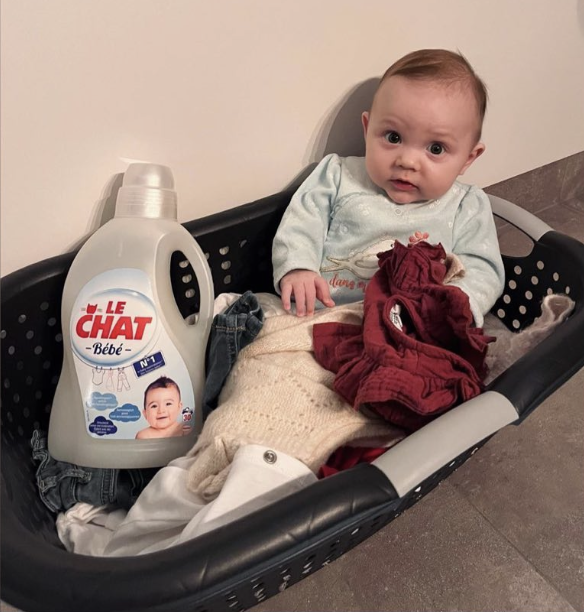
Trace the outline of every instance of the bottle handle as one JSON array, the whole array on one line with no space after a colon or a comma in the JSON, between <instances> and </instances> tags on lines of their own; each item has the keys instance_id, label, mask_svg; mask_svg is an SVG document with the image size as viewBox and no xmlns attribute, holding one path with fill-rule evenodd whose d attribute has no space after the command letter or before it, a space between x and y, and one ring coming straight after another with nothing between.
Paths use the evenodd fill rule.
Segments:
<instances>
[{"instance_id":1,"label":"bottle handle","mask_svg":"<svg viewBox=\"0 0 584 612\"><path fill-rule=\"evenodd\" d=\"M190 325L181 317L186 333L202 334L206 337L210 329L213 316L214 298L214 288L212 276L206 257L198 244L185 228L181 227L182 231L172 236L172 240L164 240L160 246L165 249L160 254L159 263L165 262L166 270L159 270L166 282L171 283L168 274L168 268L172 254L176 251L180 251L190 263L196 276L199 289L199 308L198 319L196 325Z\"/></svg>"}]
</instances>

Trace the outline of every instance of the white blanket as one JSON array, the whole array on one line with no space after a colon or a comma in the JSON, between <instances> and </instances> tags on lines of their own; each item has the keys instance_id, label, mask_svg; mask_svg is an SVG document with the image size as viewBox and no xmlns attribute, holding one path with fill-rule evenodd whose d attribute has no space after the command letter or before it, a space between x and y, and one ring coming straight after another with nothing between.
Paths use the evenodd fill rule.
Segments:
<instances>
[{"instance_id":1,"label":"white blanket","mask_svg":"<svg viewBox=\"0 0 584 612\"><path fill-rule=\"evenodd\" d=\"M240 447L233 460L230 473L218 497L209 504L186 487L187 473L194 459L185 457L179 458L160 470L139 497L136 503L128 512L80 503L58 517L56 527L60 538L69 552L98 556L115 556L138 555L157 551L182 543L243 516L297 491L317 481L316 476L303 463L276 450L257 445Z\"/></svg>"}]
</instances>

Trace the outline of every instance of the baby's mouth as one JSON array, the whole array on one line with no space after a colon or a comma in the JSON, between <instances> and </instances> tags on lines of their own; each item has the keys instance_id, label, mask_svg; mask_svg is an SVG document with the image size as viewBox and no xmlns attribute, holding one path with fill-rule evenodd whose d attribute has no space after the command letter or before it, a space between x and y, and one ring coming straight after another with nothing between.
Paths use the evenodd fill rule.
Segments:
<instances>
[{"instance_id":1,"label":"baby's mouth","mask_svg":"<svg viewBox=\"0 0 584 612\"><path fill-rule=\"evenodd\" d=\"M393 179L389 182L397 189L403 191L410 191L416 189L415 185L407 181L399 179Z\"/></svg>"}]
</instances>

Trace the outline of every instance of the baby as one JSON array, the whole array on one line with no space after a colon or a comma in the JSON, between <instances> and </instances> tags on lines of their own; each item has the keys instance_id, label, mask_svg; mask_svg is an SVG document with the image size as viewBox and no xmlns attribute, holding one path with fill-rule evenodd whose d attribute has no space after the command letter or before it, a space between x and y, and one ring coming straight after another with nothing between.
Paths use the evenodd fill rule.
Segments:
<instances>
[{"instance_id":1,"label":"baby","mask_svg":"<svg viewBox=\"0 0 584 612\"><path fill-rule=\"evenodd\" d=\"M395 239L406 245L425 240L433 244L441 243L447 253L456 254L466 270L451 282L467 293L476 326L482 326L484 314L488 312L503 289L504 270L488 196L479 188L456 181L486 149L480 139L487 100L486 87L462 55L444 50L420 50L407 55L392 65L384 74L376 91L370 110L362 115L366 149L365 157L340 157L333 153L323 159L294 195L283 217L273 242L274 283L286 310L290 310L293 297L297 316L314 313L316 299L326 306L361 300L368 281L378 269L377 253L392 249Z\"/></svg>"},{"instance_id":2,"label":"baby","mask_svg":"<svg viewBox=\"0 0 584 612\"><path fill-rule=\"evenodd\" d=\"M162 376L151 383L145 390L143 415L149 424L147 428L140 430L136 435L136 439L144 439L180 436L190 432L190 427L177 420L182 408L182 404L179 387L172 379Z\"/></svg>"}]
</instances>

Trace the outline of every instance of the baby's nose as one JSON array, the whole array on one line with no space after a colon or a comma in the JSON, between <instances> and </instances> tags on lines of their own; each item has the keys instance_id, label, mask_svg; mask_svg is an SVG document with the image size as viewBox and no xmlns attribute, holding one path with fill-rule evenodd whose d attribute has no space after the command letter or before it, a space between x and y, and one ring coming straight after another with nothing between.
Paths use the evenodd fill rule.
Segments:
<instances>
[{"instance_id":1,"label":"baby's nose","mask_svg":"<svg viewBox=\"0 0 584 612\"><path fill-rule=\"evenodd\" d=\"M401 149L396 161L397 165L405 169L416 170L419 168L419 156L417 152L413 149L405 147Z\"/></svg>"}]
</instances>

